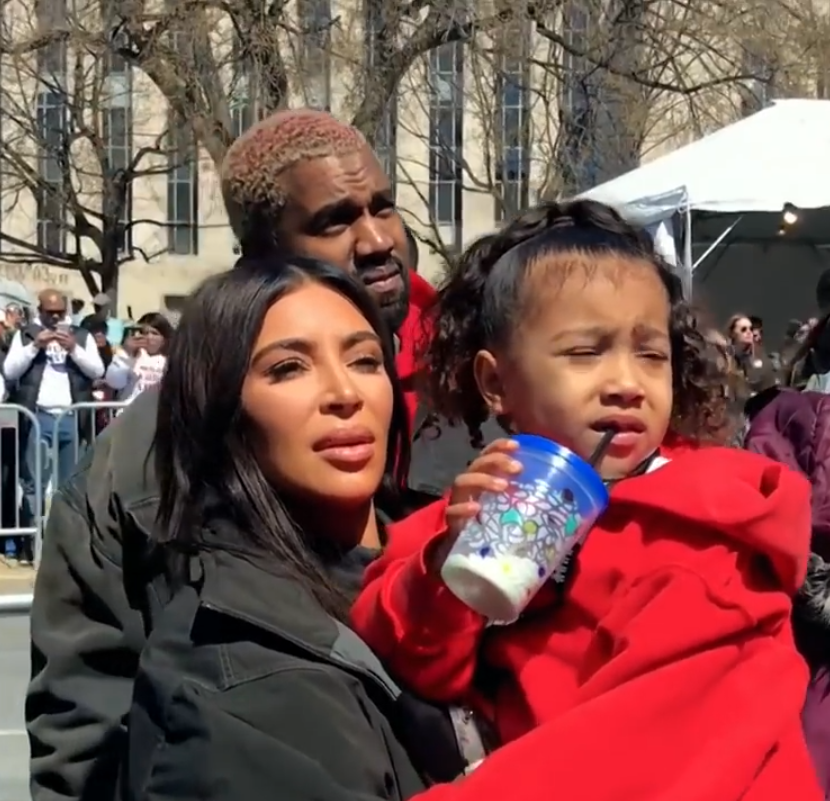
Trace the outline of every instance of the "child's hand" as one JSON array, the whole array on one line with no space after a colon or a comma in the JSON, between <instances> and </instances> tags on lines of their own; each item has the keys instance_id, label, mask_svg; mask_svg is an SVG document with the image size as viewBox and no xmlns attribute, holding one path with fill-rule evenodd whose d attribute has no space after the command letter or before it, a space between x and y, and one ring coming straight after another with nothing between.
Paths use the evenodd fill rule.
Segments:
<instances>
[{"instance_id":1,"label":"child's hand","mask_svg":"<svg viewBox=\"0 0 830 801\"><path fill-rule=\"evenodd\" d=\"M506 477L514 476L521 472L522 465L511 456L518 448L518 444L513 440L504 438L495 441L485 448L480 455L468 467L466 472L457 477L452 487L449 505L446 511L450 544L454 541L466 523L480 512L479 496L485 492L499 493L506 490L509 483Z\"/></svg>"},{"instance_id":2,"label":"child's hand","mask_svg":"<svg viewBox=\"0 0 830 801\"><path fill-rule=\"evenodd\" d=\"M521 464L510 456L518 448L518 444L510 439L504 438L495 441L486 447L476 459L472 461L465 472L457 477L452 487L449 504L446 510L447 534L438 541L428 556L428 563L431 570L438 573L458 535L468 521L477 515L480 510L479 496L484 492L502 492L506 490L509 482L505 477L514 476L521 472Z\"/></svg>"}]
</instances>

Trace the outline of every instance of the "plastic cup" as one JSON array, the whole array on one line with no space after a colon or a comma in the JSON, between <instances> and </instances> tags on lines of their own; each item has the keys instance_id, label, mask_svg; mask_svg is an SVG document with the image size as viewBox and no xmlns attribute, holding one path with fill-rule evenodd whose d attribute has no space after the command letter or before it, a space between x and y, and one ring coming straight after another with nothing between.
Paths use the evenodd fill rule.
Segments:
<instances>
[{"instance_id":1,"label":"plastic cup","mask_svg":"<svg viewBox=\"0 0 830 801\"><path fill-rule=\"evenodd\" d=\"M519 435L512 437L520 446L513 456L524 467L505 493L485 493L480 497L481 511L460 533L441 569L442 579L453 594L474 610L494 623L507 624L515 621L533 597L552 575L563 572L575 547L581 543L608 504L608 492L599 474L584 460L566 448L544 438L531 435Z\"/></svg>"}]
</instances>

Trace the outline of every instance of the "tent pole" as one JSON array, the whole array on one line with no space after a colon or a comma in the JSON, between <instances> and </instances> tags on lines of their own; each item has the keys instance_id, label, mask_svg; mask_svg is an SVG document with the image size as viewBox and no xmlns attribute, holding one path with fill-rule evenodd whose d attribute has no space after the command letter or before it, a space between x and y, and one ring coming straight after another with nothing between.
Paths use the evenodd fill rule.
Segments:
<instances>
[{"instance_id":1,"label":"tent pole","mask_svg":"<svg viewBox=\"0 0 830 801\"><path fill-rule=\"evenodd\" d=\"M687 201L685 209L685 223L684 252L683 259L685 288L688 301L692 299L693 291L693 272L694 268L692 262L692 222L691 205Z\"/></svg>"},{"instance_id":2,"label":"tent pole","mask_svg":"<svg viewBox=\"0 0 830 801\"><path fill-rule=\"evenodd\" d=\"M692 266L692 273L710 254L714 249L718 247L721 243L732 231L743 218L743 214L724 230L718 237L694 263Z\"/></svg>"}]
</instances>

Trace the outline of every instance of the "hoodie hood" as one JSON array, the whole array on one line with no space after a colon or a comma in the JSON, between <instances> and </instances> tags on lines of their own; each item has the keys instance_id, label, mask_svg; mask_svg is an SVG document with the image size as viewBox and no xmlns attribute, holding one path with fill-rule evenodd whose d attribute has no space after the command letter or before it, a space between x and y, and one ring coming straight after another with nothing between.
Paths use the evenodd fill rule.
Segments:
<instances>
[{"instance_id":1,"label":"hoodie hood","mask_svg":"<svg viewBox=\"0 0 830 801\"><path fill-rule=\"evenodd\" d=\"M705 530L715 531L747 550L765 556L783 590L793 596L805 578L809 556L810 526L810 485L803 477L776 462L736 449L710 447L686 451L663 467L645 475L621 482L612 490L612 504L630 504L638 506L638 516L658 515L675 529Z\"/></svg>"}]
</instances>

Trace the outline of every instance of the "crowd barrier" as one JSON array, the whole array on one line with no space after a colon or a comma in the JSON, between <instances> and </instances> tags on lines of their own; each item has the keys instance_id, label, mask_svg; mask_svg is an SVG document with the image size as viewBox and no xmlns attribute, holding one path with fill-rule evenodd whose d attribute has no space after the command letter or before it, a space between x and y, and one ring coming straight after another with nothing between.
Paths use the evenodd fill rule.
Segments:
<instances>
[{"instance_id":1,"label":"crowd barrier","mask_svg":"<svg viewBox=\"0 0 830 801\"><path fill-rule=\"evenodd\" d=\"M78 403L54 415L36 414L20 405L5 403L0 404L0 542L5 551L8 541L14 543L18 558L30 559L36 568L39 563L43 535L52 494L71 473L74 466L108 424L127 406L123 402L102 402ZM29 611L33 594L29 593L0 594L0 612Z\"/></svg>"}]
</instances>

